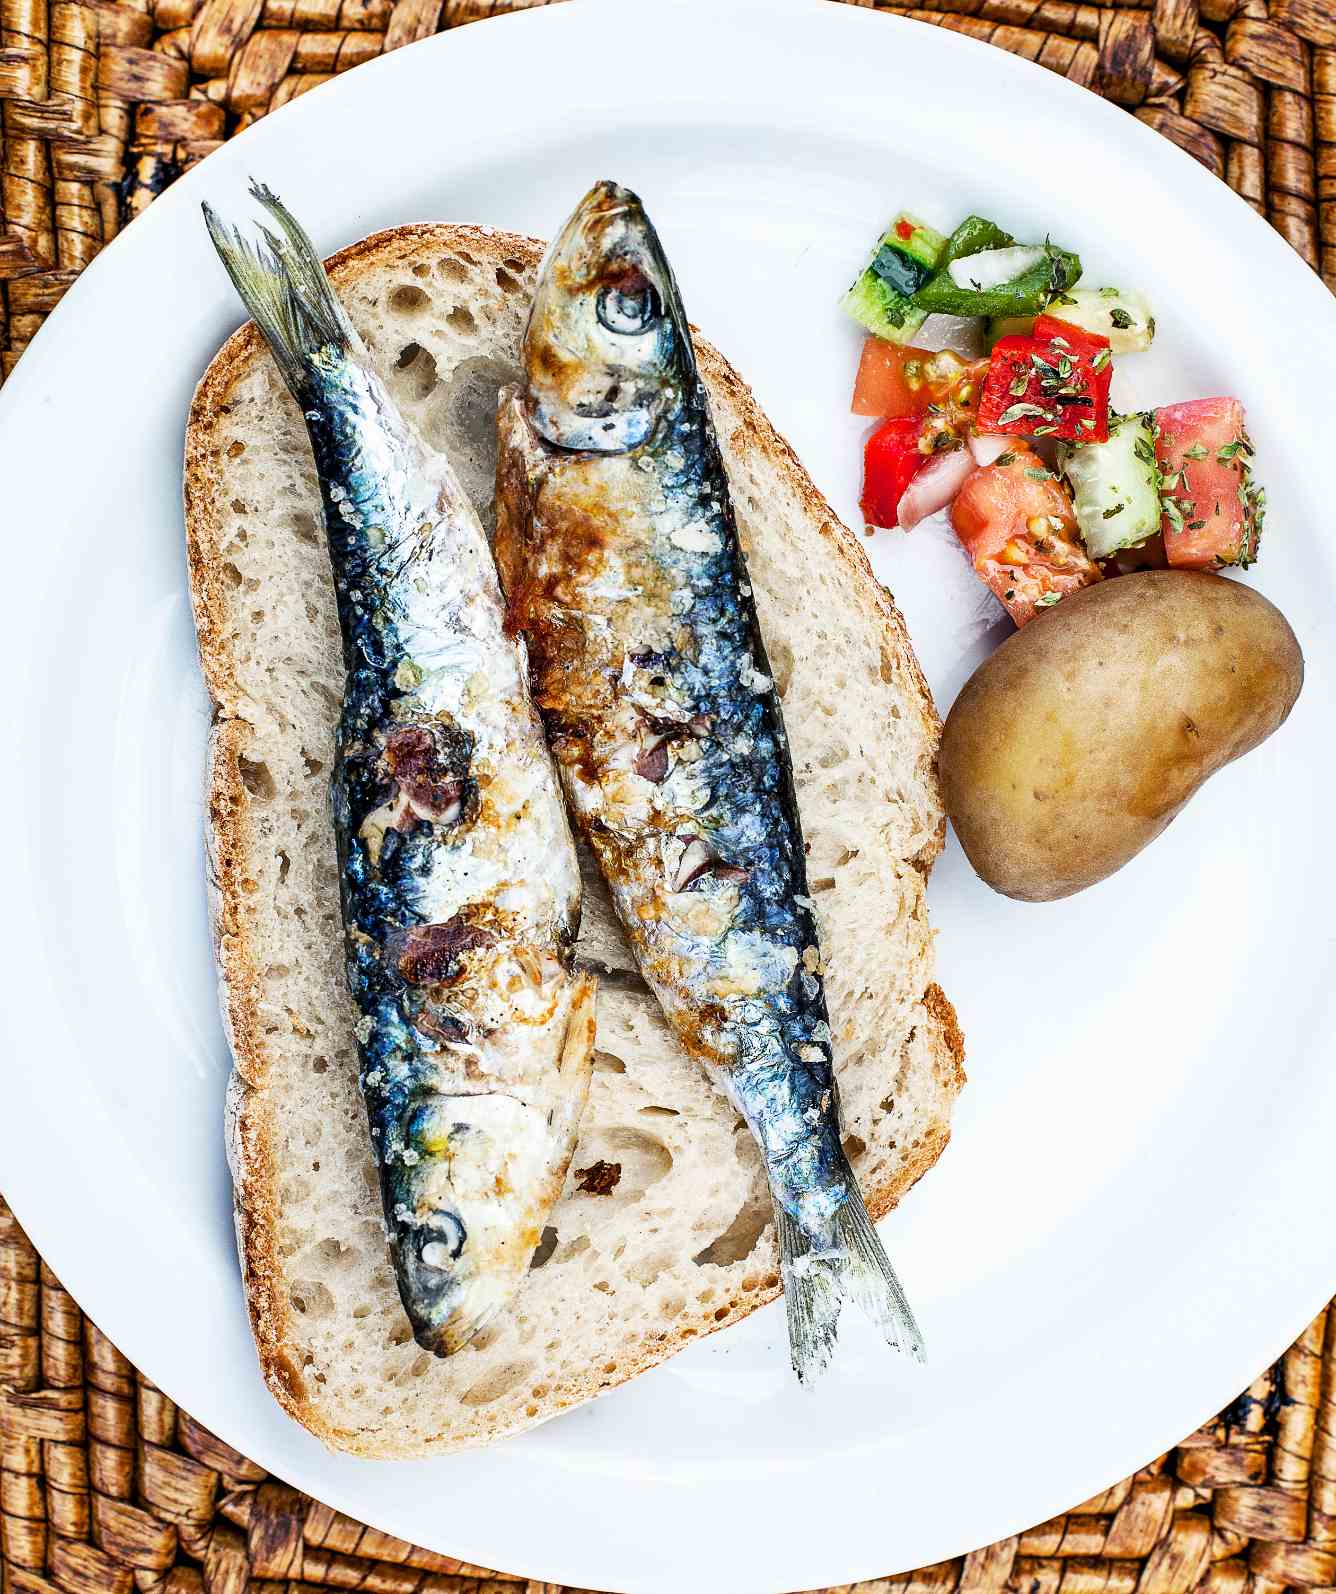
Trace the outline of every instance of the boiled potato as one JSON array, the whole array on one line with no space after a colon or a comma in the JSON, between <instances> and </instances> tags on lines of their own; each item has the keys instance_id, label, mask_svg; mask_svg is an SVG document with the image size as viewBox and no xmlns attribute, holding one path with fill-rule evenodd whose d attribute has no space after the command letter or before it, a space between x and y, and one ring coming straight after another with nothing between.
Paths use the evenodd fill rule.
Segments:
<instances>
[{"instance_id":1,"label":"boiled potato","mask_svg":"<svg viewBox=\"0 0 1336 1594\"><path fill-rule=\"evenodd\" d=\"M1288 716L1303 683L1303 657L1291 628L1274 605L1246 586L1210 573L1163 569L1121 577L1078 591L1011 636L969 679L947 718L941 749L941 773L947 810L973 867L991 887L1013 898L1037 902L1067 896L1109 876L1160 834L1207 777L1268 738Z\"/></svg>"}]
</instances>

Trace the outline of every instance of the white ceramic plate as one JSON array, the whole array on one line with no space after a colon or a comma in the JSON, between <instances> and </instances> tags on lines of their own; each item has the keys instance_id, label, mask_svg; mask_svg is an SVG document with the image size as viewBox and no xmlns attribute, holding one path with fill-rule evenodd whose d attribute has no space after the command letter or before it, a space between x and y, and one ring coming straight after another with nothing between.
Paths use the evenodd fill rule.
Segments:
<instances>
[{"instance_id":1,"label":"white ceramic plate","mask_svg":"<svg viewBox=\"0 0 1336 1594\"><path fill-rule=\"evenodd\" d=\"M724 6L584 0L451 33L362 68L267 119L169 191L81 277L0 396L6 575L3 967L9 990L0 1172L19 1219L94 1320L169 1394L261 1464L355 1517L462 1558L587 1587L642 1591L786 1591L904 1569L972 1548L1078 1502L1172 1445L1284 1348L1336 1285L1336 1071L1331 1067L1333 538L1327 486L1336 437L1326 386L1336 363L1336 310L1316 278L1244 204L1146 127L1053 75L947 32L842 6L767 0ZM1152 298L1163 330L1152 355L1121 361L1121 398L1165 401L1225 391L1245 397L1273 511L1257 585L1284 606L1309 655L1307 692L1282 735L1211 783L1167 836L1110 882L1060 905L1012 905L977 884L953 843L932 881L942 974L968 1035L970 1076L949 1153L884 1228L928 1336L930 1367L905 1365L849 1320L836 1368L813 1393L792 1386L776 1308L525 1439L433 1464L372 1464L333 1456L279 1414L257 1377L233 1254L220 1124L227 1056L215 1012L201 872L202 758L208 710L194 664L179 505L179 457L188 395L239 308L207 245L198 202L238 203L247 172L276 186L328 249L401 220L449 217L548 233L595 177L610 174L642 191L673 255L691 312L735 361L844 517L855 525L861 424L846 414L858 340L833 305L888 212L906 203L946 228L971 208L1080 249L1092 280L1134 282ZM873 544L943 707L1001 631L947 536L930 528Z\"/></svg>"}]
</instances>

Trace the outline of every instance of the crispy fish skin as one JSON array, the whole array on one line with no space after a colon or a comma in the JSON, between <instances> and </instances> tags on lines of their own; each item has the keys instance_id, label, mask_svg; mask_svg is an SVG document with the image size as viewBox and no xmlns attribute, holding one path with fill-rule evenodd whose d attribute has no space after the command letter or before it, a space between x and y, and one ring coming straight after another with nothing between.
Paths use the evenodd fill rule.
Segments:
<instances>
[{"instance_id":1,"label":"crispy fish skin","mask_svg":"<svg viewBox=\"0 0 1336 1594\"><path fill-rule=\"evenodd\" d=\"M278 226L257 252L205 210L215 244L304 413L319 479L347 669L331 794L339 861L349 987L359 1012L360 1077L378 1166L388 1234L400 1295L419 1344L441 1356L465 1345L515 1295L563 1182L588 1089L593 1043L593 983L572 971L581 891L572 836L529 692L524 646L504 630L504 604L482 527L445 458L422 446L367 363L306 236L272 195L254 190Z\"/></svg>"},{"instance_id":2,"label":"crispy fish skin","mask_svg":"<svg viewBox=\"0 0 1336 1594\"><path fill-rule=\"evenodd\" d=\"M761 1149L775 1203L795 1370L805 1379L825 1366L844 1294L858 1298L894 1342L920 1354L918 1330L865 1211L843 1149L819 944L781 707L765 654L723 468L677 287L656 236L635 195L606 182L587 195L548 254L525 337L526 384L501 396L496 555L514 626L528 637L534 686L571 807L603 870L643 973L684 1045L735 1103Z\"/></svg>"}]
</instances>

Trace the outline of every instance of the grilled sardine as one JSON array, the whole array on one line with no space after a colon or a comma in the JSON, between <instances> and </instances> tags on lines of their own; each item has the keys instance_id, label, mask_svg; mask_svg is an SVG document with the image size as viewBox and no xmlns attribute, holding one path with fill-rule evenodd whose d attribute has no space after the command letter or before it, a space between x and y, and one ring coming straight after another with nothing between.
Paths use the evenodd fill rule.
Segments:
<instances>
[{"instance_id":1,"label":"grilled sardine","mask_svg":"<svg viewBox=\"0 0 1336 1594\"><path fill-rule=\"evenodd\" d=\"M254 249L205 207L212 240L304 415L316 461L347 670L332 786L350 989L357 1008L361 1074L398 1287L419 1344L441 1356L459 1349L507 1303L519 1287L564 1178L588 1088L593 1039L593 984L572 971L581 892L572 836L529 693L524 645L504 632L502 599L484 532L445 458L424 448L371 368L306 235L271 193L253 189L274 224Z\"/></svg>"},{"instance_id":2,"label":"grilled sardine","mask_svg":"<svg viewBox=\"0 0 1336 1594\"><path fill-rule=\"evenodd\" d=\"M819 943L782 713L760 634L724 472L678 289L654 229L633 193L602 182L583 200L546 256L524 340L525 384L501 397L497 552L513 625L528 637L536 693L572 810L599 860L643 973L684 1045L731 1098L760 1146L774 1201L794 1368L806 1380L827 1363L844 1295L857 1299L893 1343L921 1356L919 1332L844 1157Z\"/></svg>"}]
</instances>

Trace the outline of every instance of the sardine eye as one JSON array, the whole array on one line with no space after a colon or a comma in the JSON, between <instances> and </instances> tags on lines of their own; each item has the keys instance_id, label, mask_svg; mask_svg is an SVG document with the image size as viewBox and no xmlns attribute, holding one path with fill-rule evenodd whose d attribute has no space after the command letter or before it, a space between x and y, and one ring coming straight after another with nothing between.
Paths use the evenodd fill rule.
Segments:
<instances>
[{"instance_id":1,"label":"sardine eye","mask_svg":"<svg viewBox=\"0 0 1336 1594\"><path fill-rule=\"evenodd\" d=\"M662 309L660 297L653 283L637 268L631 268L615 282L605 285L598 294L595 311L601 324L614 334L632 336L642 334L659 319Z\"/></svg>"},{"instance_id":2,"label":"sardine eye","mask_svg":"<svg viewBox=\"0 0 1336 1594\"><path fill-rule=\"evenodd\" d=\"M458 1259L463 1249L466 1236L463 1224L455 1214L444 1210L437 1210L427 1221L427 1227L434 1229L441 1235L441 1239L431 1238L420 1245L420 1256L426 1266L440 1270L446 1269L450 1261Z\"/></svg>"}]
</instances>

